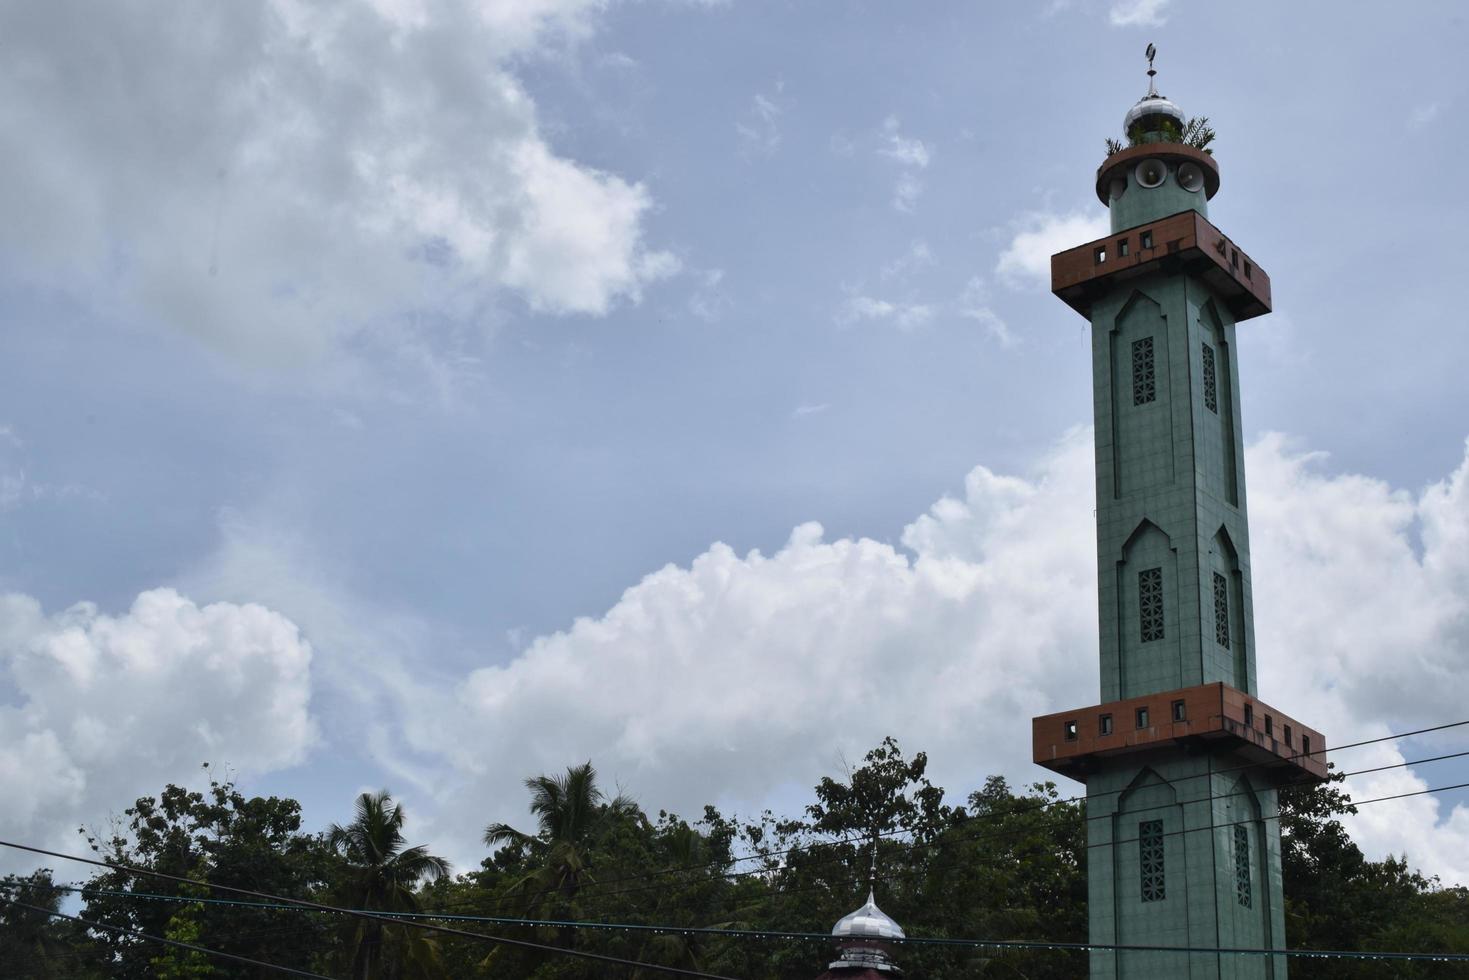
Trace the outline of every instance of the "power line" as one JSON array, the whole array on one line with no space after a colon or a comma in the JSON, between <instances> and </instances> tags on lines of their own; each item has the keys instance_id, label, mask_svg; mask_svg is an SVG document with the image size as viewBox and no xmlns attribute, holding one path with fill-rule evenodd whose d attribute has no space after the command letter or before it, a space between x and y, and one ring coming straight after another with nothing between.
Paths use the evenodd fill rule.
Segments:
<instances>
[{"instance_id":1,"label":"power line","mask_svg":"<svg viewBox=\"0 0 1469 980\"><path fill-rule=\"evenodd\" d=\"M847 844L865 844L879 838L889 838L912 833L908 830L897 829L874 834L854 835L833 840L794 845L780 849L721 860L683 865L588 883L581 887L595 899L656 889L662 885L603 892L599 890L614 884L731 865L756 860L767 860L797 851L808 850L814 846L835 847ZM1378 743L1417 736L1469 725L1469 719L1458 721L1293 754L1291 760L1313 757ZM1089 796L1080 795L1052 800L1011 811L1005 815L1022 813L1027 809L1038 810L1120 794L1126 790L1114 790ZM1246 763L1209 772L1180 777L1178 782L1266 767L1261 763ZM714 877L732 879L769 874L771 869L760 868L741 872L728 872ZM943 842L915 842L904 845L911 847L948 846ZM1380 770L1368 769L1342 775L1357 775ZM973 820L995 819L986 814L969 818ZM500 905L511 904L513 899L505 898L498 901ZM1409 762L1395 767L1419 764ZM1419 762L1430 762L1438 759L1426 759Z\"/></svg>"},{"instance_id":2,"label":"power line","mask_svg":"<svg viewBox=\"0 0 1469 980\"><path fill-rule=\"evenodd\" d=\"M922 849L941 849L972 841L993 841L1024 834L1026 827L992 832L986 831L942 837L929 841L915 841L899 844L910 852ZM1006 817L1021 816L1065 803L1086 801L1086 797L1045 801L1037 806L1022 805L1006 811L982 814L969 819L978 822L995 821ZM1341 773L1342 778L1469 756L1469 750L1437 756ZM1236 790L1228 793L1211 795L1179 804L1165 804L1141 808L1129 812L1139 813L1181 805L1188 805L1245 795L1245 791ZM661 889L662 885L655 884L591 894L593 901ZM779 873L778 867L754 869L709 876L714 879L731 880ZM846 841L826 842L819 841L771 852L772 856L821 847L841 846ZM1222 775L1258 767L1253 764L1248 766L1237 766L1179 778L1177 782L1209 776ZM806 868L842 863L845 858L837 856L806 864ZM506 896L495 901L496 906L510 904L513 899ZM889 878L911 872L894 872L877 878ZM1105 792L1097 796L1118 795L1123 790ZM1109 819L1109 816L1087 816L1088 820ZM620 880L629 880L639 876L629 876Z\"/></svg>"},{"instance_id":3,"label":"power line","mask_svg":"<svg viewBox=\"0 0 1469 980\"><path fill-rule=\"evenodd\" d=\"M788 889L781 893L786 896L819 891L829 891L833 885L859 885L873 879L866 873L852 877L800 888ZM1357 801L1352 804L1358 806L1465 788L1469 788L1469 782ZM874 877L878 880L891 881L922 876L928 873L926 867L880 873ZM1208 831L1253 822L1248 820L1217 824L1164 833L1164 837L1177 836L1184 833ZM970 840L987 839L1000 839L1006 836L1013 836L1024 831L1013 831L996 835L992 838L974 837L959 838L951 841L939 841L927 846L944 847ZM1135 838L1116 841L1088 842L1082 849L1088 851L1095 847L1106 847L1135 842ZM1266 820L1279 820L1282 816L1278 813L1261 819ZM1130 816L1156 807L1130 811ZM641 888L625 890L622 894L646 890ZM1188 804L1169 804L1169 806L1183 806ZM1210 797L1195 802L1204 802Z\"/></svg>"},{"instance_id":4,"label":"power line","mask_svg":"<svg viewBox=\"0 0 1469 980\"><path fill-rule=\"evenodd\" d=\"M1469 724L1469 719L1369 739L1297 755L1315 755L1320 752L1335 751L1449 729ZM734 859L735 862L757 858L768 858L816 847L833 847L848 843L865 842L876 837L889 837L912 831L894 831L864 837L812 842L761 854ZM901 845L910 850L925 848L943 848L971 841L1000 839L1023 832L1023 828L991 835L973 834L924 842L914 841ZM1084 801L1088 798L1080 796L1064 799L1049 800L1033 806L1022 806L1000 813L987 813L970 818L976 820L996 820L1006 817L1023 815L1028 812L1044 810L1061 804ZM722 866L732 862L721 861L690 865L622 877L602 882L594 882L584 888L652 877L657 877L682 871ZM176 880L182 880L164 874L42 850L8 842L0 841L0 845L15 847L71 860L75 860L107 867ZM1344 773L1343 777L1400 768L1465 756L1468 752L1460 752ZM779 868L760 868L742 872L731 872L711 877L721 879L733 879L778 873ZM1226 774L1231 772L1263 767L1259 764L1247 764L1208 772L1181 777L1176 781ZM659 884L590 895L597 900L610 898L620 895L639 893L663 887ZM1359 802L1365 804L1461 788L1467 783ZM882 879L891 880L923 873L922 868L912 871L901 871L878 875ZM1162 807L1202 803L1241 794L1235 793L1212 795L1183 804L1166 804ZM481 934L469 934L478 938L494 942L504 942L512 945L522 942ZM286 899L310 907L316 907L323 911L344 911L332 907L295 899ZM277 897L242 889L235 889L220 885L210 885L215 888L263 897ZM515 900L513 896L506 896L491 901L496 905L505 905ZM838 863L844 859L838 857L815 863L807 867ZM484 903L472 900L448 904L448 908ZM1086 845L1088 849L1093 846L1111 846L1131 841L1117 841ZM576 955L575 951L564 950L557 947L547 948ZM1113 795L1123 791L1109 791L1096 796ZM1137 813L1161 807L1149 807L1130 812ZM1183 831L1218 829L1213 826ZM1264 819L1279 819L1277 815ZM807 888L796 891L815 890ZM366 916L372 913L362 912Z\"/></svg>"},{"instance_id":5,"label":"power line","mask_svg":"<svg viewBox=\"0 0 1469 980\"><path fill-rule=\"evenodd\" d=\"M209 948L79 917L12 899L0 895L0 900L8 904L83 924L89 928L112 932L122 935L176 947L292 975L320 980L333 980L323 975Z\"/></svg>"},{"instance_id":6,"label":"power line","mask_svg":"<svg viewBox=\"0 0 1469 980\"><path fill-rule=\"evenodd\" d=\"M632 966L674 975L716 980L737 980L725 976L550 945L408 920L395 920L390 916L375 912L346 909L317 902L177 876L162 872L73 855L0 839L0 845L37 854L108 868L112 870L189 884L253 897L280 901L304 908L379 921L400 921L406 926L500 944L626 966Z\"/></svg>"},{"instance_id":7,"label":"power line","mask_svg":"<svg viewBox=\"0 0 1469 980\"><path fill-rule=\"evenodd\" d=\"M965 946L981 948L1012 948L1036 950L1120 951L1176 952L1181 953L1281 955L1303 957L1448 961L1469 961L1469 953L1331 950L1302 948L1293 949L1213 947L1181 947L1157 945L1087 943L1037 940L1031 941L933 937L907 937L884 940L895 944L915 946ZM647 924L443 914L429 911L416 913L391 913L380 917L405 920L427 918L533 927L573 928L591 930L708 936L789 941L832 941L832 934L820 932L745 929ZM218 899L193 899L189 897L116 891L101 892L122 897L171 901L199 901L225 905L309 912L318 910L297 906Z\"/></svg>"},{"instance_id":8,"label":"power line","mask_svg":"<svg viewBox=\"0 0 1469 980\"><path fill-rule=\"evenodd\" d=\"M650 932L793 940L830 939L830 934L603 922L579 920L551 920L454 914L437 911L388 914L336 907L204 882L72 856L0 840L0 845L176 881L189 881L222 890L278 900L290 904L271 904L130 892L105 892L123 897L208 903L298 911L318 911L397 922L442 932L519 945L541 946L415 921L419 918L535 927L561 927L630 932ZM1214 953L1286 955L1323 958L1414 959L1445 961L1469 960L1469 954L1405 953L1374 951L1237 949L1023 941L949 939L913 936L905 942L921 945L968 945L972 947ZM1356 805L1368 805L1469 787L1469 782L1361 800ZM1256 822L1250 819L1168 831L1162 838L1215 830ZM1085 848L1118 846L1138 841L1136 837L1088 843ZM706 977L713 975L645 964L650 968L679 974ZM877 876L886 879L915 876L922 870ZM540 947L547 950L577 955L579 951L555 947ZM580 953L591 958L618 960L598 954ZM812 888L784 891L787 896ZM1281 819L1277 813L1259 820ZM617 960L625 964L637 961Z\"/></svg>"}]
</instances>

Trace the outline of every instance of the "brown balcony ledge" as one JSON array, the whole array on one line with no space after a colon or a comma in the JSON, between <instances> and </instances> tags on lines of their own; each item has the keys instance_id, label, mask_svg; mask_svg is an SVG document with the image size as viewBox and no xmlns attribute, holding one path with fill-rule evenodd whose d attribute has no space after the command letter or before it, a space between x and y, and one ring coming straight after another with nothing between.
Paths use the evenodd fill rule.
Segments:
<instances>
[{"instance_id":1,"label":"brown balcony ledge","mask_svg":"<svg viewBox=\"0 0 1469 980\"><path fill-rule=\"evenodd\" d=\"M1326 744L1323 735L1251 696L1221 682L1216 682L1033 718L1033 759L1037 764L1084 783L1105 757L1177 745L1205 751L1228 751L1247 763L1265 766L1280 783L1323 780L1327 777Z\"/></svg>"},{"instance_id":2,"label":"brown balcony ledge","mask_svg":"<svg viewBox=\"0 0 1469 980\"><path fill-rule=\"evenodd\" d=\"M1188 210L1119 232L1055 254L1051 258L1052 292L1079 313L1089 318L1093 302L1118 284L1149 273L1181 271L1199 276L1217 293L1238 322L1270 312L1272 305L1270 278L1254 261L1197 211Z\"/></svg>"}]
</instances>

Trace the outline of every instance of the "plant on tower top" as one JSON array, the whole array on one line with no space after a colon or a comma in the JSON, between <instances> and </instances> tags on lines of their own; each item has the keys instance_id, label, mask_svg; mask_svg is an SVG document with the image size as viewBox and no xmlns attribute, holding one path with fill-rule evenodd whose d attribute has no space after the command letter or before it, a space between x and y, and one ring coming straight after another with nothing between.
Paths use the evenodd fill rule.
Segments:
<instances>
[{"instance_id":1,"label":"plant on tower top","mask_svg":"<svg viewBox=\"0 0 1469 980\"><path fill-rule=\"evenodd\" d=\"M1145 131L1140 123L1133 126L1128 132L1128 141L1125 146L1122 141L1111 138L1106 139L1106 155L1110 156L1126 148L1146 143L1161 142L1181 143L1212 155L1212 151L1209 147L1217 135L1215 130L1209 126L1207 117L1190 117L1181 127L1171 119L1162 119L1159 129Z\"/></svg>"}]
</instances>

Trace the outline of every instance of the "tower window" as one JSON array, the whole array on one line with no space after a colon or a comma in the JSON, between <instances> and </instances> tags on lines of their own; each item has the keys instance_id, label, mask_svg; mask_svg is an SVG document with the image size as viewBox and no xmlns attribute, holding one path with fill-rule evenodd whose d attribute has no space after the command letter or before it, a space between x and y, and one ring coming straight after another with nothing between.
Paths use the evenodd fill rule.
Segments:
<instances>
[{"instance_id":1,"label":"tower window","mask_svg":"<svg viewBox=\"0 0 1469 980\"><path fill-rule=\"evenodd\" d=\"M1075 741L1078 737L1078 724L1076 720L1067 720L1064 724L1064 737L1066 741Z\"/></svg>"},{"instance_id":2,"label":"tower window","mask_svg":"<svg viewBox=\"0 0 1469 980\"><path fill-rule=\"evenodd\" d=\"M1156 401L1156 386L1153 337L1146 337L1132 342L1132 377L1134 406Z\"/></svg>"},{"instance_id":3,"label":"tower window","mask_svg":"<svg viewBox=\"0 0 1469 980\"><path fill-rule=\"evenodd\" d=\"M1113 719L1111 714L1103 714L1099 716L1099 735L1106 736L1113 734Z\"/></svg>"},{"instance_id":4,"label":"tower window","mask_svg":"<svg viewBox=\"0 0 1469 980\"><path fill-rule=\"evenodd\" d=\"M1103 264L1106 260L1106 250L1105 246L1095 248L1095 264Z\"/></svg>"},{"instance_id":5,"label":"tower window","mask_svg":"<svg viewBox=\"0 0 1469 980\"><path fill-rule=\"evenodd\" d=\"M1243 268L1245 279L1252 279L1252 264L1246 259L1243 264Z\"/></svg>"},{"instance_id":6,"label":"tower window","mask_svg":"<svg viewBox=\"0 0 1469 980\"><path fill-rule=\"evenodd\" d=\"M1136 728L1140 730L1148 728L1150 720L1148 707L1141 707L1136 710L1135 716Z\"/></svg>"},{"instance_id":7,"label":"tower window","mask_svg":"<svg viewBox=\"0 0 1469 980\"><path fill-rule=\"evenodd\" d=\"M1143 249L1151 249L1154 247L1153 240L1153 234L1150 229L1149 231L1145 231L1140 234L1140 247Z\"/></svg>"},{"instance_id":8,"label":"tower window","mask_svg":"<svg viewBox=\"0 0 1469 980\"><path fill-rule=\"evenodd\" d=\"M1269 737L1273 737L1273 717L1267 714L1265 717L1265 734Z\"/></svg>"},{"instance_id":9,"label":"tower window","mask_svg":"<svg viewBox=\"0 0 1469 980\"><path fill-rule=\"evenodd\" d=\"M1238 268L1239 262L1239 256L1237 250L1230 248L1230 259L1232 268Z\"/></svg>"},{"instance_id":10,"label":"tower window","mask_svg":"<svg viewBox=\"0 0 1469 980\"><path fill-rule=\"evenodd\" d=\"M1246 704L1244 707L1244 723L1247 728L1252 728L1253 724L1253 708L1251 704Z\"/></svg>"},{"instance_id":11,"label":"tower window","mask_svg":"<svg viewBox=\"0 0 1469 980\"><path fill-rule=\"evenodd\" d=\"M1307 756L1311 755L1311 741L1309 735L1302 735L1302 753Z\"/></svg>"},{"instance_id":12,"label":"tower window","mask_svg":"<svg viewBox=\"0 0 1469 980\"><path fill-rule=\"evenodd\" d=\"M1172 720L1175 722L1182 722L1187 720L1186 703L1184 700L1176 700L1172 702Z\"/></svg>"},{"instance_id":13,"label":"tower window","mask_svg":"<svg viewBox=\"0 0 1469 980\"><path fill-rule=\"evenodd\" d=\"M1216 572L1213 576L1214 613L1216 634L1216 642L1226 648L1230 647L1229 612L1228 583L1224 576Z\"/></svg>"},{"instance_id":14,"label":"tower window","mask_svg":"<svg viewBox=\"0 0 1469 980\"><path fill-rule=\"evenodd\" d=\"M1129 240L1124 238L1117 241L1116 245L1117 251L1117 255L1120 257L1126 257L1129 253Z\"/></svg>"},{"instance_id":15,"label":"tower window","mask_svg":"<svg viewBox=\"0 0 1469 980\"><path fill-rule=\"evenodd\" d=\"M1206 408L1213 412L1218 413L1216 374L1215 350L1207 344L1201 344L1204 393L1204 399Z\"/></svg>"},{"instance_id":16,"label":"tower window","mask_svg":"<svg viewBox=\"0 0 1469 980\"><path fill-rule=\"evenodd\" d=\"M1283 726L1284 741L1288 747L1293 747L1293 736L1292 727L1288 724Z\"/></svg>"},{"instance_id":17,"label":"tower window","mask_svg":"<svg viewBox=\"0 0 1469 980\"><path fill-rule=\"evenodd\" d=\"M1140 860L1141 898L1143 902L1162 901L1166 898L1163 831L1163 822L1159 820L1140 821L1138 831Z\"/></svg>"},{"instance_id":18,"label":"tower window","mask_svg":"<svg viewBox=\"0 0 1469 980\"><path fill-rule=\"evenodd\" d=\"M1140 642L1144 643L1164 639L1164 612L1161 567L1139 571L1139 590Z\"/></svg>"},{"instance_id":19,"label":"tower window","mask_svg":"<svg viewBox=\"0 0 1469 980\"><path fill-rule=\"evenodd\" d=\"M1241 907L1252 908L1252 893L1250 867L1250 839L1248 827L1237 823L1234 828L1234 857L1237 901Z\"/></svg>"}]
</instances>

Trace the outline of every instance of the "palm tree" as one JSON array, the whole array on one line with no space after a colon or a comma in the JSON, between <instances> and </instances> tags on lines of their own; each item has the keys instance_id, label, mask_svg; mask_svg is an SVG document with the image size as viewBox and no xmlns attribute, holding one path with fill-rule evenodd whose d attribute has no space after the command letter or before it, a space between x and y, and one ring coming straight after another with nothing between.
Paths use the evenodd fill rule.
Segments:
<instances>
[{"instance_id":1,"label":"palm tree","mask_svg":"<svg viewBox=\"0 0 1469 980\"><path fill-rule=\"evenodd\" d=\"M603 832L620 819L637 816L640 812L632 799L620 794L609 801L596 783L596 772L590 761L582 765L569 767L564 776L539 776L528 778L524 783L531 793L530 809L537 819L538 829L534 837L503 823L492 823L485 829L484 842L493 848L504 844L519 843L544 854L543 867L515 883L511 889L529 892L530 905L534 906L542 897L555 893L569 906L585 881L590 881L590 849Z\"/></svg>"},{"instance_id":2,"label":"palm tree","mask_svg":"<svg viewBox=\"0 0 1469 980\"><path fill-rule=\"evenodd\" d=\"M328 843L348 864L346 887L353 907L386 913L416 912L419 908L415 890L421 879L433 880L449 873L449 864L441 857L429 854L424 846L404 848L402 807L385 790L376 794L363 792L356 800L356 818L345 827L334 823L328 831ZM388 924L377 918L357 919L351 975L356 980L395 976L408 971L417 976L432 972L437 958L437 947L419 931ZM384 956L385 939L401 947L401 963Z\"/></svg>"}]
</instances>

